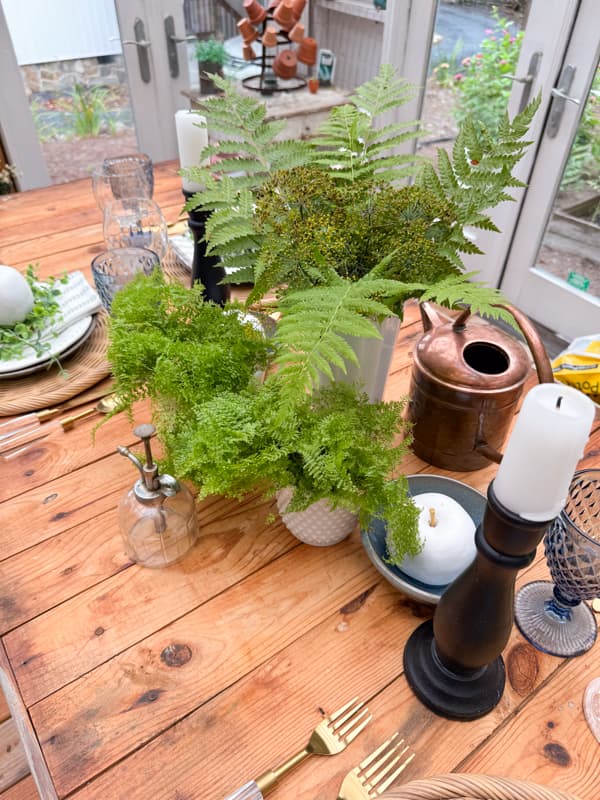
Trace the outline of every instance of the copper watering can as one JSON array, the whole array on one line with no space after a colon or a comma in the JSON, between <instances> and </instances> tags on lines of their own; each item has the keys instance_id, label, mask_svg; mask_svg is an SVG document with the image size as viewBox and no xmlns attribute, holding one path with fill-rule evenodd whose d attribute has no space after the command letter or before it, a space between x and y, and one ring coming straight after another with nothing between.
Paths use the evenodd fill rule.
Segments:
<instances>
[{"instance_id":1,"label":"copper watering can","mask_svg":"<svg viewBox=\"0 0 600 800\"><path fill-rule=\"evenodd\" d=\"M454 321L443 318L429 303L422 303L420 309L425 333L414 348L408 417L413 424L413 451L424 461L449 470L466 471L482 468L491 461L500 462L502 456L499 450L504 441L530 369L530 359L522 344L499 329L470 314L470 309L465 309ZM515 318L532 353L540 383L553 381L551 364L535 329L527 317L511 305L501 305Z\"/></svg>"}]
</instances>

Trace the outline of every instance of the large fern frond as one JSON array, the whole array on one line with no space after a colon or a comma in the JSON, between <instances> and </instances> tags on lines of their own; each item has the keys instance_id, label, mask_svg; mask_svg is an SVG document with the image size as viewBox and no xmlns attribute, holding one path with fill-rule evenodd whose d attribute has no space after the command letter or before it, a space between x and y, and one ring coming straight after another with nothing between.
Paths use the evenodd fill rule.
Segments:
<instances>
[{"instance_id":1,"label":"large fern frond","mask_svg":"<svg viewBox=\"0 0 600 800\"><path fill-rule=\"evenodd\" d=\"M501 319L516 328L514 317L505 309L499 306L507 301L500 291L474 279L475 272L465 273L465 274L449 276L425 289L419 299L423 301L429 300L451 308L458 306L468 305L473 313L495 319Z\"/></svg>"},{"instance_id":2,"label":"large fern frond","mask_svg":"<svg viewBox=\"0 0 600 800\"><path fill-rule=\"evenodd\" d=\"M357 358L345 337L354 336L369 338L381 338L373 319L389 316L393 313L383 300L397 295L402 285L398 281L369 276L354 282L335 277L328 285L287 293L279 300L280 319L274 339L278 354L274 360L279 369L275 377L282 382L282 397L290 403L318 384L321 374L333 378L332 364L346 372L345 362L357 363ZM422 284L409 287L413 291L423 291L426 287Z\"/></svg>"},{"instance_id":3,"label":"large fern frond","mask_svg":"<svg viewBox=\"0 0 600 800\"><path fill-rule=\"evenodd\" d=\"M415 157L411 155L392 153L393 149L407 140L416 138L419 132L416 123L394 123L383 126L379 124L381 115L405 104L414 94L414 87L397 77L395 70L391 65L382 65L377 76L358 88L347 104L334 108L325 122L319 127L314 142L317 149L312 161L331 171L335 179L341 181L371 180L375 177L382 180L397 179L414 172Z\"/></svg>"},{"instance_id":4,"label":"large fern frond","mask_svg":"<svg viewBox=\"0 0 600 800\"><path fill-rule=\"evenodd\" d=\"M438 150L437 173L432 164L425 165L417 178L417 183L441 199L449 200L457 207L457 221L461 226L470 225L491 230L496 229L491 219L483 213L502 202L515 199L506 189L522 187L523 183L512 175L512 170L521 158L530 142L523 140L540 102L539 96L511 121L505 114L496 135L492 136L484 125L469 118L463 121L452 151L451 159L443 148Z\"/></svg>"}]
</instances>

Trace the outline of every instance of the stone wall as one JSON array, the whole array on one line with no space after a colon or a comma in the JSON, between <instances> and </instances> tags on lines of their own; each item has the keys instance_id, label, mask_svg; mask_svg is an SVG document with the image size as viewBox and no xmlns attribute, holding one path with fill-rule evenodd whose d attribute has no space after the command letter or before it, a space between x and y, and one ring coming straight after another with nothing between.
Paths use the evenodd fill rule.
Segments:
<instances>
[{"instance_id":1,"label":"stone wall","mask_svg":"<svg viewBox=\"0 0 600 800\"><path fill-rule=\"evenodd\" d=\"M76 82L87 86L94 85L111 86L116 87L126 83L127 79L123 55L112 55L36 64L22 66L21 70L27 95L49 92L61 93L70 90Z\"/></svg>"}]
</instances>

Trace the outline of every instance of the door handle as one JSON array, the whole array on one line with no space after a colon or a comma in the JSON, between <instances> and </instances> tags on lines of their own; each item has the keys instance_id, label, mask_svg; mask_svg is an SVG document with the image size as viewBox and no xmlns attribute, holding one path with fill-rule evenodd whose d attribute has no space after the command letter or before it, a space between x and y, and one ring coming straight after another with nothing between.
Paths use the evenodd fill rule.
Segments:
<instances>
[{"instance_id":1,"label":"door handle","mask_svg":"<svg viewBox=\"0 0 600 800\"><path fill-rule=\"evenodd\" d=\"M567 102L571 102L580 106L580 100L570 96L568 93L572 85L576 71L576 67L569 64L564 67L560 76L558 86L551 90L552 100L546 128L546 133L549 138L555 138L559 129Z\"/></svg>"},{"instance_id":2,"label":"door handle","mask_svg":"<svg viewBox=\"0 0 600 800\"><path fill-rule=\"evenodd\" d=\"M166 40L166 45L169 69L171 78L177 78L180 72L179 65L179 60L177 50L177 43L187 40L184 38L177 37L175 33L175 23L172 15L164 17L164 28Z\"/></svg>"},{"instance_id":3,"label":"door handle","mask_svg":"<svg viewBox=\"0 0 600 800\"><path fill-rule=\"evenodd\" d=\"M192 35L189 36L179 37L175 34L175 25L173 17L170 15L164 18L164 28L165 32L167 53L170 75L173 78L177 78L180 72L177 48L177 44L190 41L197 41L197 37Z\"/></svg>"},{"instance_id":4,"label":"door handle","mask_svg":"<svg viewBox=\"0 0 600 800\"><path fill-rule=\"evenodd\" d=\"M122 40L120 44L129 45L134 45L138 47L147 48L151 46L151 42L143 40L142 41L126 40Z\"/></svg>"},{"instance_id":5,"label":"door handle","mask_svg":"<svg viewBox=\"0 0 600 800\"><path fill-rule=\"evenodd\" d=\"M531 56L526 76L521 77L513 75L507 75L506 77L515 82L521 83L524 87L520 99L517 113L521 113L527 105L529 101L534 80L538 73L542 58L542 51L535 51Z\"/></svg>"},{"instance_id":6,"label":"door handle","mask_svg":"<svg viewBox=\"0 0 600 800\"><path fill-rule=\"evenodd\" d=\"M149 49L151 46L151 42L145 38L145 27L142 19L136 18L133 29L135 40L122 40L122 45L134 45L137 50L138 62L141 80L146 83L151 82L151 77L149 53Z\"/></svg>"}]
</instances>

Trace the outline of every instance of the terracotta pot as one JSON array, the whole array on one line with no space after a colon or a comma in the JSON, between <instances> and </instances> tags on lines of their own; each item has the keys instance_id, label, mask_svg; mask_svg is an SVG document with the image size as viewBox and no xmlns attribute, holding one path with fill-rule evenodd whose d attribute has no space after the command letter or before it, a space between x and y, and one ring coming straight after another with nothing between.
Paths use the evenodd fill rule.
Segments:
<instances>
[{"instance_id":1,"label":"terracotta pot","mask_svg":"<svg viewBox=\"0 0 600 800\"><path fill-rule=\"evenodd\" d=\"M278 42L277 39L277 31L274 27L268 26L267 27L262 37L262 43L264 47L276 47Z\"/></svg>"},{"instance_id":2,"label":"terracotta pot","mask_svg":"<svg viewBox=\"0 0 600 800\"><path fill-rule=\"evenodd\" d=\"M299 19L306 5L307 0L293 0L293 11L296 18Z\"/></svg>"},{"instance_id":3,"label":"terracotta pot","mask_svg":"<svg viewBox=\"0 0 600 800\"><path fill-rule=\"evenodd\" d=\"M243 4L247 15L250 22L254 25L262 23L265 19L267 15L266 9L256 0L244 0Z\"/></svg>"},{"instance_id":4,"label":"terracotta pot","mask_svg":"<svg viewBox=\"0 0 600 800\"><path fill-rule=\"evenodd\" d=\"M243 56L244 60L248 61L252 61L256 59L256 55L254 50L250 44L243 44Z\"/></svg>"},{"instance_id":5,"label":"terracotta pot","mask_svg":"<svg viewBox=\"0 0 600 800\"><path fill-rule=\"evenodd\" d=\"M281 78L286 80L295 77L297 66L297 57L295 52L289 49L286 49L279 52L273 62L272 68L276 75Z\"/></svg>"},{"instance_id":6,"label":"terracotta pot","mask_svg":"<svg viewBox=\"0 0 600 800\"><path fill-rule=\"evenodd\" d=\"M287 488L279 491L277 495L277 506L283 522L290 532L302 542L315 546L326 546L336 544L346 538L354 529L358 521L358 515L341 508L332 509L328 499L323 499L311 505L303 511L297 512L285 513L293 495L293 488Z\"/></svg>"},{"instance_id":7,"label":"terracotta pot","mask_svg":"<svg viewBox=\"0 0 600 800\"><path fill-rule=\"evenodd\" d=\"M289 34L289 37L291 41L299 45L305 37L305 26L299 22L294 25Z\"/></svg>"},{"instance_id":8,"label":"terracotta pot","mask_svg":"<svg viewBox=\"0 0 600 800\"><path fill-rule=\"evenodd\" d=\"M243 18L237 22L237 26L243 38L244 44L249 44L256 40L259 36L258 32L247 18Z\"/></svg>"},{"instance_id":9,"label":"terracotta pot","mask_svg":"<svg viewBox=\"0 0 600 800\"><path fill-rule=\"evenodd\" d=\"M312 94L316 94L319 88L319 82L318 78L312 78L308 79L307 83L309 90Z\"/></svg>"},{"instance_id":10,"label":"terracotta pot","mask_svg":"<svg viewBox=\"0 0 600 800\"><path fill-rule=\"evenodd\" d=\"M305 37L299 45L297 54L298 60L307 65L312 66L316 63L317 57L317 41L313 38L309 37Z\"/></svg>"},{"instance_id":11,"label":"terracotta pot","mask_svg":"<svg viewBox=\"0 0 600 800\"><path fill-rule=\"evenodd\" d=\"M278 24L283 31L288 31L292 28L296 21L292 4L292 0L283 0L278 6L273 15L273 18Z\"/></svg>"}]
</instances>

